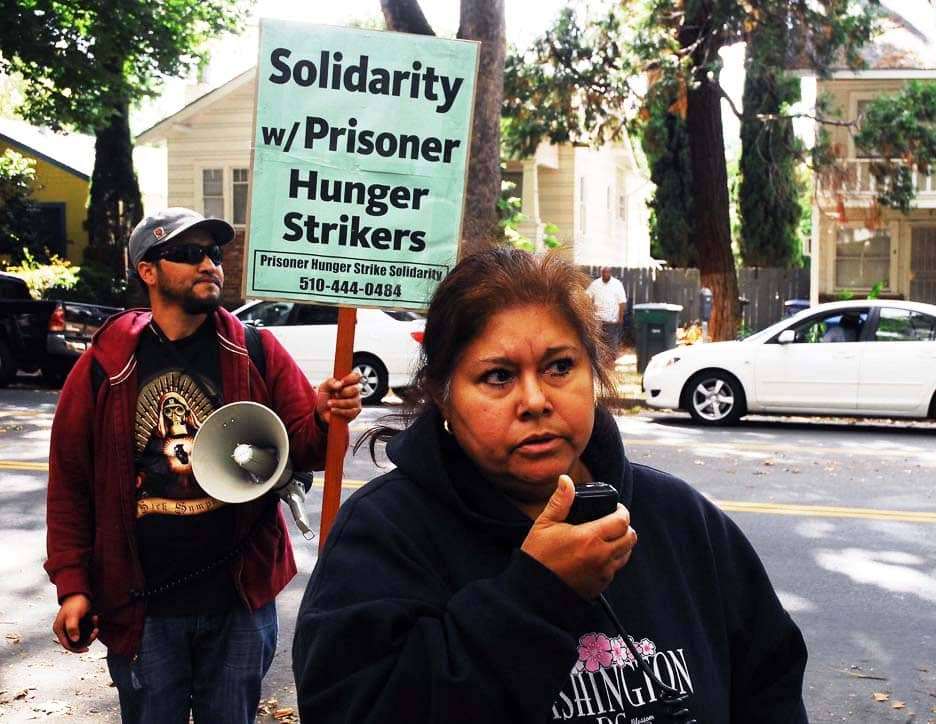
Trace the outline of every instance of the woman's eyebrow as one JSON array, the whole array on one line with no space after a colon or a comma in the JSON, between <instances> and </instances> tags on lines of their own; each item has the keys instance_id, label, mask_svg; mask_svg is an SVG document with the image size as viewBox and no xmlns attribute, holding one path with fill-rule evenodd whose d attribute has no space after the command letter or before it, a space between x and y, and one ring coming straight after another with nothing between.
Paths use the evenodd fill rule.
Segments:
<instances>
[{"instance_id":1,"label":"woman's eyebrow","mask_svg":"<svg viewBox=\"0 0 936 724\"><path fill-rule=\"evenodd\" d=\"M495 356L493 357L486 357L475 360L476 364L493 365L491 364L514 366L516 361L506 356ZM561 345L552 347L546 349L541 357L544 359L553 356L557 354L573 352L579 351L577 347L573 345Z\"/></svg>"}]
</instances>

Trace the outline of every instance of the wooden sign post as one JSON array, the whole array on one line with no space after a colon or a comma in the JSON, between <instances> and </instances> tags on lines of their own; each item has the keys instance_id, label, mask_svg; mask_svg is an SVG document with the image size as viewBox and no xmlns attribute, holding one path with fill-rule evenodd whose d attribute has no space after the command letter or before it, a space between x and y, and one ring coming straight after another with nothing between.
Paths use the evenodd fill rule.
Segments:
<instances>
[{"instance_id":1,"label":"wooden sign post","mask_svg":"<svg viewBox=\"0 0 936 724\"><path fill-rule=\"evenodd\" d=\"M327 445L325 477L319 540L319 551L322 550L339 507L343 473L343 463L349 439L347 420L341 418L333 417L329 426ZM334 377L339 380L350 373L352 365L354 337L356 321L356 309L352 307L340 307L338 321Z\"/></svg>"}]
</instances>

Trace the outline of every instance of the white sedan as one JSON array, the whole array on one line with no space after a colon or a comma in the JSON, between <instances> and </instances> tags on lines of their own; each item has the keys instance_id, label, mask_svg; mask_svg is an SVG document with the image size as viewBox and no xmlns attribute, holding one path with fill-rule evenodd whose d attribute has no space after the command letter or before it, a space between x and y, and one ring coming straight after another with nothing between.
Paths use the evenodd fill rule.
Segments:
<instances>
[{"instance_id":1,"label":"white sedan","mask_svg":"<svg viewBox=\"0 0 936 724\"><path fill-rule=\"evenodd\" d=\"M425 324L424 320L412 312L358 308L353 350L353 368L362 375L362 399L365 404L379 403L391 388L400 391L409 386L419 357ZM318 384L333 374L337 332L338 307L281 301L250 301L233 312L242 322L267 329L278 339L313 384Z\"/></svg>"},{"instance_id":2,"label":"white sedan","mask_svg":"<svg viewBox=\"0 0 936 724\"><path fill-rule=\"evenodd\" d=\"M802 414L936 418L936 305L890 300L854 300L815 305L742 341L700 344L668 350L652 357L644 374L643 384L650 407L687 410L697 422L708 425L731 424L747 413Z\"/></svg>"}]
</instances>

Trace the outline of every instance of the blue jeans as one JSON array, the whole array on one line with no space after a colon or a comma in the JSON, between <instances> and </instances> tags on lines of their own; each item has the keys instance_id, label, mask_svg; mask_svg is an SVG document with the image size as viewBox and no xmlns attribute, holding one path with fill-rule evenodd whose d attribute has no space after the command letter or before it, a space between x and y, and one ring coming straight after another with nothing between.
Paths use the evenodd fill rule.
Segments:
<instances>
[{"instance_id":1,"label":"blue jeans","mask_svg":"<svg viewBox=\"0 0 936 724\"><path fill-rule=\"evenodd\" d=\"M111 676L118 690L122 721L126 724L188 724L190 711L196 723L248 724L254 722L261 693L261 681L271 665L276 646L278 625L274 601L252 613L239 606L226 614L176 617L148 617L145 621L141 650L135 658L108 654L107 661Z\"/></svg>"}]
</instances>

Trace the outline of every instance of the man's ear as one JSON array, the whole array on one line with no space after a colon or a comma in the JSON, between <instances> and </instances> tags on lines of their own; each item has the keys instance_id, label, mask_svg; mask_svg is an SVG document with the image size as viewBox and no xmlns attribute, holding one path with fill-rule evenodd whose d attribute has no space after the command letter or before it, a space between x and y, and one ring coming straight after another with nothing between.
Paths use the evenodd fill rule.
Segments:
<instances>
[{"instance_id":1,"label":"man's ear","mask_svg":"<svg viewBox=\"0 0 936 724\"><path fill-rule=\"evenodd\" d=\"M136 273L143 283L148 287L155 286L157 282L157 262L152 262L142 261L137 264Z\"/></svg>"}]
</instances>

